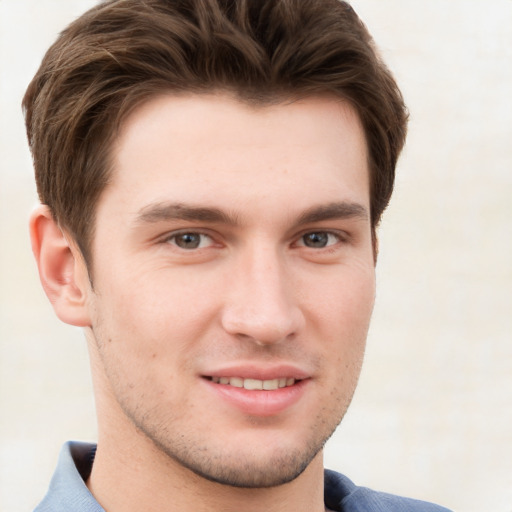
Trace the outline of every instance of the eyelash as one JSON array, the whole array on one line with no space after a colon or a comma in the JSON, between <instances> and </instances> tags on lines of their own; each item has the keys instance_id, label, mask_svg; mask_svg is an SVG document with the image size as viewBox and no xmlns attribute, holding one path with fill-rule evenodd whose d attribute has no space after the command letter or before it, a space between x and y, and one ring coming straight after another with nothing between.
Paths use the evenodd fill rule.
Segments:
<instances>
[{"instance_id":1,"label":"eyelash","mask_svg":"<svg viewBox=\"0 0 512 512\"><path fill-rule=\"evenodd\" d=\"M302 234L298 239L297 245L311 249L333 251L338 244L343 243L347 241L347 236L337 231L318 230L308 231ZM306 245L305 238L315 235L327 236L327 245L320 247L311 247ZM329 237L334 237L335 239L334 243L329 243Z\"/></svg>"},{"instance_id":2,"label":"eyelash","mask_svg":"<svg viewBox=\"0 0 512 512\"><path fill-rule=\"evenodd\" d=\"M161 241L164 243L170 244L171 243L177 247L185 251L191 251L204 248L200 246L201 244L201 240L199 240L199 247L195 247L189 248L180 247L176 241L179 237L183 237L187 235L194 236L205 237L209 239L213 244L214 240L209 234L199 231L185 230L183 231L175 232L171 234Z\"/></svg>"},{"instance_id":3,"label":"eyelash","mask_svg":"<svg viewBox=\"0 0 512 512\"><path fill-rule=\"evenodd\" d=\"M336 250L336 245L346 243L348 237L346 233L340 233L339 231L317 230L311 230L302 233L296 240L293 245L300 247L305 247L306 249L330 251L331 252ZM215 242L214 238L209 234L201 231L187 230L181 230L183 231L174 232L165 237L162 242L166 244L171 244L184 251L193 251L206 248L205 246L201 247L202 242L200 238L197 247L190 247L188 248L182 247L177 243L177 239L181 236L191 235L192 236L205 237L210 240L210 242L207 247L212 246ZM308 235L311 236L316 235L327 236L328 238L325 246L321 247L313 247L306 245L305 239ZM334 237L335 239L334 243L329 243L329 237Z\"/></svg>"}]
</instances>

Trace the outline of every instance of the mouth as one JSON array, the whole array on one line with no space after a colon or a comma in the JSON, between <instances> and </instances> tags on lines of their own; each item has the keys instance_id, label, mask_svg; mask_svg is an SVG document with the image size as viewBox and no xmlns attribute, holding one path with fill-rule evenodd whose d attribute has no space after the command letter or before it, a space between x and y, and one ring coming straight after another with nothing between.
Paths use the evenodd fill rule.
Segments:
<instances>
[{"instance_id":1,"label":"mouth","mask_svg":"<svg viewBox=\"0 0 512 512\"><path fill-rule=\"evenodd\" d=\"M293 386L301 380L290 377L283 377L265 380L237 377L229 377L225 376L221 377L215 376L211 377L206 377L207 379L216 384L220 384L230 386L237 388L243 388L246 390L252 390L273 391Z\"/></svg>"},{"instance_id":2,"label":"mouth","mask_svg":"<svg viewBox=\"0 0 512 512\"><path fill-rule=\"evenodd\" d=\"M212 393L212 397L211 407L215 404L215 400L220 399L225 406L252 417L274 417L287 411L291 411L293 407L301 401L304 396L310 396L314 389L313 376L310 372L294 364L276 363L268 365L249 363L248 362L229 365L204 372L201 376L208 393Z\"/></svg>"}]
</instances>

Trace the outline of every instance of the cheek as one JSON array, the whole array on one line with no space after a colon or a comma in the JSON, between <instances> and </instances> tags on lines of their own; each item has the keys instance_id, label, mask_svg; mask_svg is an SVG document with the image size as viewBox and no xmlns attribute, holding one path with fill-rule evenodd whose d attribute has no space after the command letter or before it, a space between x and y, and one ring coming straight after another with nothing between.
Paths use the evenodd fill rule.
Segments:
<instances>
[{"instance_id":1,"label":"cheek","mask_svg":"<svg viewBox=\"0 0 512 512\"><path fill-rule=\"evenodd\" d=\"M341 278L333 281L316 305L316 321L323 343L324 354L328 361L330 380L335 383L337 389L344 389L348 392L355 387L360 371L364 355L368 330L373 309L375 294L375 282L373 269L356 273L349 273Z\"/></svg>"},{"instance_id":2,"label":"cheek","mask_svg":"<svg viewBox=\"0 0 512 512\"><path fill-rule=\"evenodd\" d=\"M179 358L180 354L191 349L196 341L211 322L217 306L207 288L205 281L197 282L197 279L168 272L146 272L139 273L136 279L120 276L116 279L113 275L104 290L99 293L96 310L100 312L98 320L105 335L115 343L123 345L122 350L128 355L138 359L151 359L166 360Z\"/></svg>"},{"instance_id":3,"label":"cheek","mask_svg":"<svg viewBox=\"0 0 512 512\"><path fill-rule=\"evenodd\" d=\"M319 322L326 328L339 334L344 333L344 339L356 341L360 337L365 339L373 309L375 298L375 275L372 268L361 268L354 271L348 269L331 279L324 281L321 294L317 295L315 300L312 304Z\"/></svg>"}]
</instances>

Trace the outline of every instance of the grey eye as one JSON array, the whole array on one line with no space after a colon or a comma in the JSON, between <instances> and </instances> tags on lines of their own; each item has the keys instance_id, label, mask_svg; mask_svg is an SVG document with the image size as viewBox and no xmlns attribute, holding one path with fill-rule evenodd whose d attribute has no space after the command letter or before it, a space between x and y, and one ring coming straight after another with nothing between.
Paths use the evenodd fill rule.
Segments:
<instances>
[{"instance_id":1,"label":"grey eye","mask_svg":"<svg viewBox=\"0 0 512 512\"><path fill-rule=\"evenodd\" d=\"M304 245L311 248L322 248L326 247L329 243L329 233L323 232L313 232L307 234L302 237Z\"/></svg>"},{"instance_id":2,"label":"grey eye","mask_svg":"<svg viewBox=\"0 0 512 512\"><path fill-rule=\"evenodd\" d=\"M201 239L202 235L198 233L181 233L183 234L175 235L174 238L175 244L179 247L183 249L197 249L201 244Z\"/></svg>"}]
</instances>

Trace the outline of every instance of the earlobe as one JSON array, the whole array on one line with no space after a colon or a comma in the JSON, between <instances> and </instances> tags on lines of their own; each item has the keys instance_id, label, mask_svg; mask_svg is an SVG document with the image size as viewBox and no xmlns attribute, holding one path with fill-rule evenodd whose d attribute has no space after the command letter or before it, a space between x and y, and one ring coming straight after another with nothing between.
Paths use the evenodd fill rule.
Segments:
<instances>
[{"instance_id":1,"label":"earlobe","mask_svg":"<svg viewBox=\"0 0 512 512\"><path fill-rule=\"evenodd\" d=\"M90 326L90 322L87 299L90 291L87 269L80 252L67 238L56 222L47 206L41 204L32 213L30 219L30 236L33 253L37 263L41 283L57 315L63 322L73 325L83 327Z\"/></svg>"}]
</instances>

